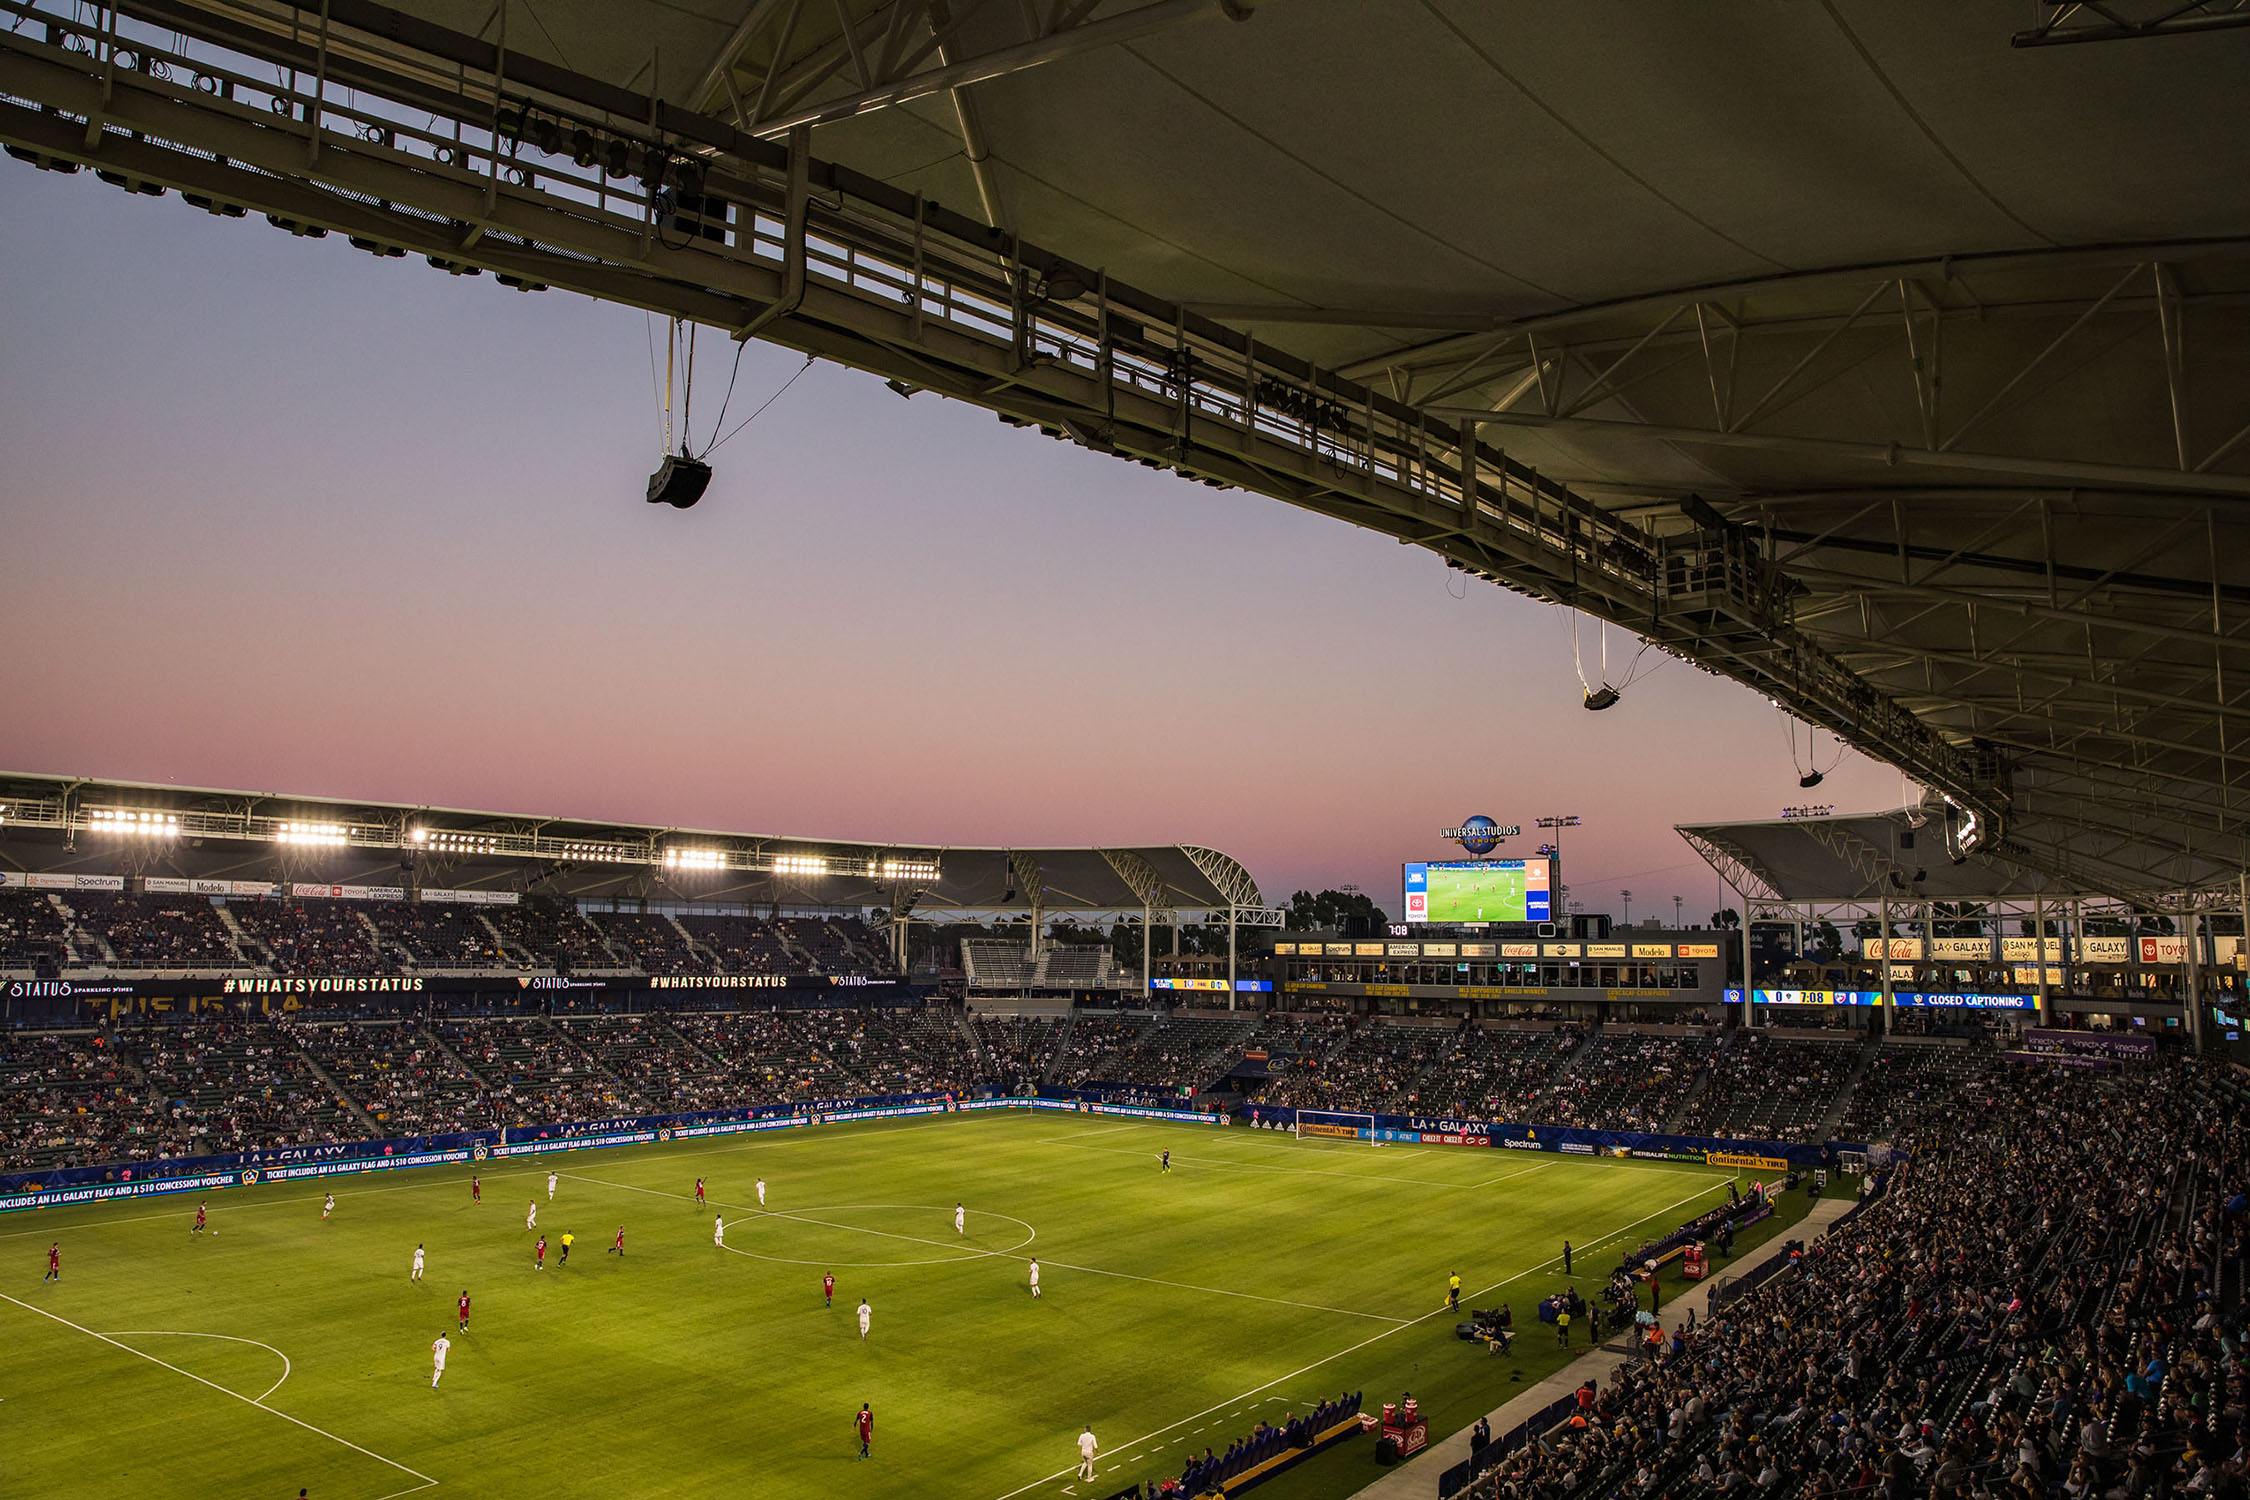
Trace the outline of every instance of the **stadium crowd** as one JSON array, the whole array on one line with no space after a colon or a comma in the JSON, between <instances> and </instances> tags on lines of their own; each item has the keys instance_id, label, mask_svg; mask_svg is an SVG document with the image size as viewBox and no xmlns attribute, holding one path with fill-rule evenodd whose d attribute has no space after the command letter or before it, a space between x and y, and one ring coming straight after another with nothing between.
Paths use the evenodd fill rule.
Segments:
<instances>
[{"instance_id":1,"label":"stadium crowd","mask_svg":"<svg viewBox=\"0 0 2250 1500\"><path fill-rule=\"evenodd\" d=\"M154 1016L99 1033L19 1034L5 1057L28 1065L0 1068L0 1118L18 1122L0 1148L0 1167L78 1165L359 1137L395 1136L891 1093L1018 1092L1044 1083L1103 1087L1150 1099L1203 1096L1245 1065L1246 1104L1719 1134L1746 1139L1888 1139L1928 1104L1986 1076L1997 1062L1994 1048L1905 1044L1870 1049L1739 1034L1718 1045L1703 1036L1497 1029L1282 1013L1262 1017L1083 1013L1073 1017L833 1007L818 1009L400 1017L337 1009L295 1013L288 1021ZM99 1060L99 1080L67 1060Z\"/></svg>"},{"instance_id":2,"label":"stadium crowd","mask_svg":"<svg viewBox=\"0 0 2250 1500\"><path fill-rule=\"evenodd\" d=\"M2170 1494L2241 1499L2250 1433L2250 1348L2244 1347L2245 1097L2217 1067L2174 1061L2116 1074L2021 1068L1965 1073L1920 1095L1901 1135L1912 1156L1877 1197L1774 1277L1693 1327L1678 1326L1652 1357L1628 1365L1564 1424L1512 1453L1472 1483L1472 1500L1599 1500L1603 1497L1931 1497L1936 1500L2136 1500Z\"/></svg>"}]
</instances>

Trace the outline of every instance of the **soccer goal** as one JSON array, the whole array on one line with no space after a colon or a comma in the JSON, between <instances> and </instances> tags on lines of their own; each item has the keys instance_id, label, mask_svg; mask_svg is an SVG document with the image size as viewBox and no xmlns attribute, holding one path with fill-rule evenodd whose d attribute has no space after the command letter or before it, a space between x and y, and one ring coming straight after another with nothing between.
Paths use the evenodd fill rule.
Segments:
<instances>
[{"instance_id":1,"label":"soccer goal","mask_svg":"<svg viewBox=\"0 0 2250 1500\"><path fill-rule=\"evenodd\" d=\"M1293 1129L1298 1138L1359 1140L1374 1144L1381 1144L1374 1137L1375 1118L1372 1114L1318 1110L1298 1110Z\"/></svg>"}]
</instances>

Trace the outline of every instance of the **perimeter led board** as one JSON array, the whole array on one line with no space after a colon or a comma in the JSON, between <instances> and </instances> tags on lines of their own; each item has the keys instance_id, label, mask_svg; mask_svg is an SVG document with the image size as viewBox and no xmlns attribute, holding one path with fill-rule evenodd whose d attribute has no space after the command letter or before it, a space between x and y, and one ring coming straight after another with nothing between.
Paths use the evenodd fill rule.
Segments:
<instances>
[{"instance_id":1,"label":"perimeter led board","mask_svg":"<svg viewBox=\"0 0 2250 1500\"><path fill-rule=\"evenodd\" d=\"M1545 858L1406 864L1404 868L1405 915L1408 922L1466 923L1552 921L1551 862Z\"/></svg>"}]
</instances>

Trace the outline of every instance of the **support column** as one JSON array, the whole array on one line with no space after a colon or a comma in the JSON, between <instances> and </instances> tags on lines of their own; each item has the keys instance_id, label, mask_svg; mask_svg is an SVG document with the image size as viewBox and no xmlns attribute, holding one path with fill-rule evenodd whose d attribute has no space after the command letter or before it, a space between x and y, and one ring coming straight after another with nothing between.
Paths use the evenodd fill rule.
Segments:
<instances>
[{"instance_id":1,"label":"support column","mask_svg":"<svg viewBox=\"0 0 2250 1500\"><path fill-rule=\"evenodd\" d=\"M2182 982L2181 1001L2190 1047L2199 1054L2204 1050L2203 1024L2199 991L2199 916L2193 908L2191 893L2184 897L2182 945Z\"/></svg>"},{"instance_id":2,"label":"support column","mask_svg":"<svg viewBox=\"0 0 2250 1500\"><path fill-rule=\"evenodd\" d=\"M1237 916L1239 908L1230 900L1228 912L1228 1011L1236 1010L1237 941Z\"/></svg>"},{"instance_id":3,"label":"support column","mask_svg":"<svg viewBox=\"0 0 2250 1500\"><path fill-rule=\"evenodd\" d=\"M2034 947L2038 1025L2045 1026L2051 1024L2050 1001L2045 945L2046 939L2043 897L2034 895Z\"/></svg>"},{"instance_id":4,"label":"support column","mask_svg":"<svg viewBox=\"0 0 2250 1500\"><path fill-rule=\"evenodd\" d=\"M1879 920L1881 932L1878 940L1880 959L1880 1005L1883 1032L1888 1036L1895 1027L1895 1009L1891 963L1891 924L1889 899L1886 892L1880 898Z\"/></svg>"}]
</instances>

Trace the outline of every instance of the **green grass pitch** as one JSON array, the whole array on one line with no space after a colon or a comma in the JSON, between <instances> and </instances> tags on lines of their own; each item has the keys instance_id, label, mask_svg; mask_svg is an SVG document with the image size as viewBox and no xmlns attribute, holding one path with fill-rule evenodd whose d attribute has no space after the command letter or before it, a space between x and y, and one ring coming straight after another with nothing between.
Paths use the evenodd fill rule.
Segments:
<instances>
[{"instance_id":1,"label":"green grass pitch","mask_svg":"<svg viewBox=\"0 0 2250 1500\"><path fill-rule=\"evenodd\" d=\"M1438 922L1461 921L1521 921L1527 919L1526 874L1522 869L1444 870L1432 867L1428 872L1429 921Z\"/></svg>"},{"instance_id":2,"label":"green grass pitch","mask_svg":"<svg viewBox=\"0 0 2250 1500\"><path fill-rule=\"evenodd\" d=\"M65 1497L285 1496L362 1500L413 1493L792 1497L1083 1497L1178 1471L1184 1457L1352 1387L1376 1404L1411 1388L1441 1434L1457 1429L1562 1361L1532 1305L1561 1282L1559 1243L1574 1240L1581 1288L1595 1290L1622 1247L1716 1202L1730 1174L1709 1168L1484 1150L1301 1141L1279 1133L998 1110L984 1115L835 1126L483 1163L483 1204L471 1205L467 1168L420 1169L212 1193L212 1235L192 1236L193 1195L36 1211L0 1220L0 1493ZM1357 1439L1262 1488L1269 1500L1344 1496L1377 1476L1370 1445ZM1457 1269L1475 1306L1511 1302L1526 1333L1512 1358L1455 1339L1444 1279ZM1098 1484L1077 1486L1075 1438L1089 1421L1104 1447ZM699 1174L729 1225L723 1251L690 1196ZM852 1418L864 1400L877 1417L871 1462L859 1463ZM524 1206L536 1197L548 1269L535 1272ZM442 1386L432 1391L430 1343L455 1338ZM471 1330L454 1334L454 1299L465 1287L475 1298ZM42 1283L49 1240L62 1242L64 1279ZM425 1281L407 1279L416 1242L428 1247ZM1026 1259L1040 1257L1043 1296L1028 1295ZM854 1309L868 1298L873 1335L860 1341ZM837 1275L835 1308L823 1309L820 1278ZM577 1236L568 1266L556 1264L563 1231ZM968 1206L968 1236L953 1233L955 1202ZM621 1223L628 1254L605 1253Z\"/></svg>"}]
</instances>

